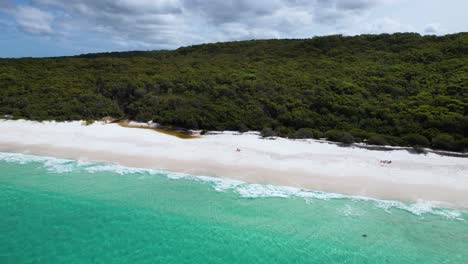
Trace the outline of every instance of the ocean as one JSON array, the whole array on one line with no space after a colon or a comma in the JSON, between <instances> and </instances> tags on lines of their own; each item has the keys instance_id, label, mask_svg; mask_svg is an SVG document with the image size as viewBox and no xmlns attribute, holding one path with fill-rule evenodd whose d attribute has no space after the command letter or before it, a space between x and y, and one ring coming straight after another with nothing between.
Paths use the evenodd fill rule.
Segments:
<instances>
[{"instance_id":1,"label":"ocean","mask_svg":"<svg viewBox=\"0 0 468 264\"><path fill-rule=\"evenodd\" d=\"M379 200L284 187L243 183L238 181L153 170L132 168L110 164L94 163L10 153L0 153L0 263L244 263L468 263L468 212L451 209L436 208L427 202L407 203Z\"/></svg>"}]
</instances>

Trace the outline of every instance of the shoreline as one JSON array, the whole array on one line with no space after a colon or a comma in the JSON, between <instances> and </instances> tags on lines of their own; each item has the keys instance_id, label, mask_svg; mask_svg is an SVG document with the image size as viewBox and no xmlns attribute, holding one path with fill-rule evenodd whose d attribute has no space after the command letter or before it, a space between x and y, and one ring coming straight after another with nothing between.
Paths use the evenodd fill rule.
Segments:
<instances>
[{"instance_id":1,"label":"shoreline","mask_svg":"<svg viewBox=\"0 0 468 264\"><path fill-rule=\"evenodd\" d=\"M468 209L468 162L465 158L440 156L432 153L425 155L411 154L403 150L395 150L388 152L355 148L343 148L335 145L322 143L311 140L297 141L284 139L270 140L261 139L256 135L250 134L242 135L226 132L215 135L206 135L188 141L146 129L137 129L125 128L115 124L93 124L85 127L79 122L60 123L54 122L0 121L0 151L96 162L116 163L124 166L140 168L157 169L183 173L232 179L250 183L295 187L309 190L336 193L352 196L363 196L378 199L408 202L425 201L435 202L445 207ZM379 160L392 160L393 164L387 165L379 164ZM236 148L242 149L237 153Z\"/></svg>"},{"instance_id":2,"label":"shoreline","mask_svg":"<svg viewBox=\"0 0 468 264\"><path fill-rule=\"evenodd\" d=\"M413 147L403 146L381 145L371 145L363 142L359 143L354 143L348 144L340 142L326 140L326 138L317 139L307 138L303 139L279 137L272 137L273 139L278 138L286 139L295 141L308 140L313 140L317 142L328 144L333 144L339 147L348 148L357 148L376 151L387 151L404 150L412 154L424 154L433 153L442 156L468 158L468 152L459 152L427 148L422 148L418 151ZM184 139L192 139L200 137L200 132L196 130L187 130L188 133L186 133L168 128L164 128L160 127L154 123L153 124L137 122L125 119L123 120L116 120L110 123L116 123L123 127L132 128L149 129L158 132L178 137ZM254 133L260 136L260 132L254 131L241 132L237 131L228 131L241 134L248 133ZM216 131L208 131L205 135L216 135L221 134L224 132ZM270 138L262 138L266 140ZM189 133L195 131L195 133Z\"/></svg>"}]
</instances>

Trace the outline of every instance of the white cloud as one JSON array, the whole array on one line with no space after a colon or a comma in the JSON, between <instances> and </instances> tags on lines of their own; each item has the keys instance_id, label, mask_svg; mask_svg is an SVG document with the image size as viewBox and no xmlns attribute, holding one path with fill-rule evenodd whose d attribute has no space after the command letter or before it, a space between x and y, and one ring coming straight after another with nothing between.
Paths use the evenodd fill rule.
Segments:
<instances>
[{"instance_id":1,"label":"white cloud","mask_svg":"<svg viewBox=\"0 0 468 264\"><path fill-rule=\"evenodd\" d=\"M373 21L367 28L367 32L375 34L384 33L406 32L416 32L416 30L413 26L409 25L403 24L393 19L389 18L383 18Z\"/></svg>"},{"instance_id":2,"label":"white cloud","mask_svg":"<svg viewBox=\"0 0 468 264\"><path fill-rule=\"evenodd\" d=\"M87 43L110 43L116 47L128 49L150 49L169 48L206 42L268 38L307 38L315 35L334 34L352 35L366 33L387 33L407 31L418 31L433 34L444 30L434 23L423 27L424 23L416 28L407 21L403 22L398 16L384 14L376 16L373 11L377 9L381 11L412 2L408 0L201 0L36 0L31 0L28 6L13 7L13 15L19 28L28 33L53 35L71 42ZM11 0L0 0L0 4L7 3L11 6Z\"/></svg>"},{"instance_id":3,"label":"white cloud","mask_svg":"<svg viewBox=\"0 0 468 264\"><path fill-rule=\"evenodd\" d=\"M436 35L443 34L446 30L438 23L429 23L431 24L427 24L424 28L424 33L428 34L432 34Z\"/></svg>"},{"instance_id":4,"label":"white cloud","mask_svg":"<svg viewBox=\"0 0 468 264\"><path fill-rule=\"evenodd\" d=\"M29 6L19 6L13 11L17 23L19 27L26 32L30 33L39 34L51 34L53 31L51 24L54 17L49 13L37 8Z\"/></svg>"},{"instance_id":5,"label":"white cloud","mask_svg":"<svg viewBox=\"0 0 468 264\"><path fill-rule=\"evenodd\" d=\"M323 26L339 27L340 23L346 24L346 20L375 6L395 0L242 0L105 0L98 1L92 0L71 0L67 1L53 0L33 0L31 9L53 9L56 14L54 22L54 27L59 35L66 36L78 33L97 33L121 46L133 46L133 48L161 47L166 48L203 42L267 38L309 37L314 35L314 29ZM19 26L28 32L41 33L50 33L52 30L50 26L51 17L43 16L41 27L33 28L35 24L26 19L18 20Z\"/></svg>"}]
</instances>

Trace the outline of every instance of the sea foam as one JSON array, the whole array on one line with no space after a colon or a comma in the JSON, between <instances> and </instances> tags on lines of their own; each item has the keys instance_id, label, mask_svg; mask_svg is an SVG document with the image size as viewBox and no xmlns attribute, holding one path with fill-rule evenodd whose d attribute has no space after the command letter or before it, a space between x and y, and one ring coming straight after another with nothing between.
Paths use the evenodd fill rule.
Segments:
<instances>
[{"instance_id":1,"label":"sea foam","mask_svg":"<svg viewBox=\"0 0 468 264\"><path fill-rule=\"evenodd\" d=\"M129 167L116 164L104 163L98 163L79 161L50 157L38 156L25 154L0 152L0 161L19 164L36 163L51 173L67 173L77 170L82 170L89 173L108 172L112 172L120 175L133 174L159 175L173 180L182 179L196 181L210 184L215 191L222 192L230 191L235 193L244 198L264 198L268 197L285 198L301 198L307 203L318 200L347 199L354 202L359 201L371 202L376 207L391 213L391 209L398 209L403 210L418 216L429 214L441 216L449 219L464 220L461 211L453 209L446 209L437 206L437 202L424 201L420 200L415 203L406 203L398 201L376 199L368 197L345 195L334 193L315 191L292 187L249 183L237 180L205 176L199 176L162 170ZM354 213L344 212L345 215L351 215L356 216ZM136 179L142 179L141 176Z\"/></svg>"}]
</instances>

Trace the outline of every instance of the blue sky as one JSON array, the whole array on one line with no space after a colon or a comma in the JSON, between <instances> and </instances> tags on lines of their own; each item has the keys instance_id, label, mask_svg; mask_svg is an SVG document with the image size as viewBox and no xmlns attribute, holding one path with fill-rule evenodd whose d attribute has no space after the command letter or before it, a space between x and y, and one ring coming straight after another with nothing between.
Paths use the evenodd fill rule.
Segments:
<instances>
[{"instance_id":1,"label":"blue sky","mask_svg":"<svg viewBox=\"0 0 468 264\"><path fill-rule=\"evenodd\" d=\"M0 57L38 57L71 55L109 51L170 49L188 45L211 42L252 39L279 38L306 38L314 36L333 34L352 35L374 33L411 32L440 35L468 31L468 1L464 0L221 0L48 0L0 0Z\"/></svg>"}]
</instances>

